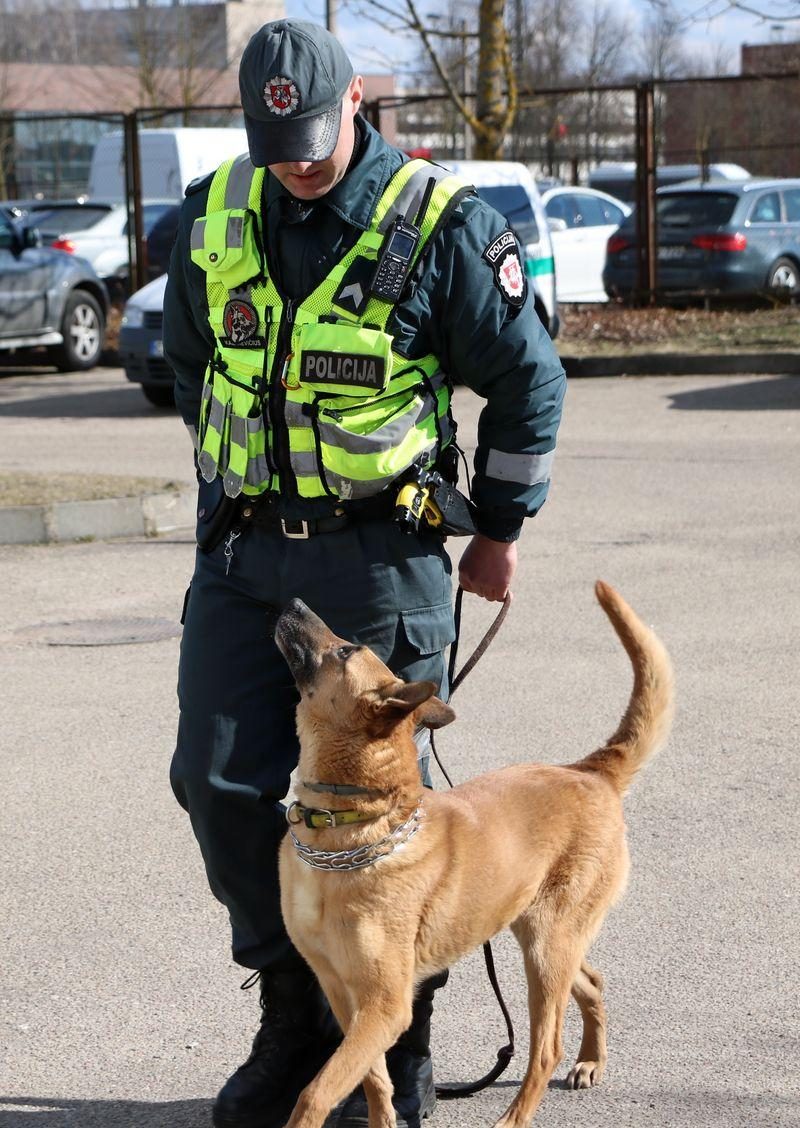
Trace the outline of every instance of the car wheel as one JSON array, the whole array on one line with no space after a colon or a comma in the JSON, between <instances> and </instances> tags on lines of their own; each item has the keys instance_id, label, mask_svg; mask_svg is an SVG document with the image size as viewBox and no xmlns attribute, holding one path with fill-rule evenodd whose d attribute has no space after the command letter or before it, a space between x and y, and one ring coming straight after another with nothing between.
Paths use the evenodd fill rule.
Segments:
<instances>
[{"instance_id":1,"label":"car wheel","mask_svg":"<svg viewBox=\"0 0 800 1128\"><path fill-rule=\"evenodd\" d=\"M85 371L95 366L99 359L104 343L105 319L102 309L94 296L83 290L75 290L67 300L61 326L63 344L55 348L52 353L54 362L60 371Z\"/></svg>"},{"instance_id":2,"label":"car wheel","mask_svg":"<svg viewBox=\"0 0 800 1128\"><path fill-rule=\"evenodd\" d=\"M158 407L169 408L174 408L175 403L173 386L161 384L142 384L142 391L149 402Z\"/></svg>"},{"instance_id":3,"label":"car wheel","mask_svg":"<svg viewBox=\"0 0 800 1128\"><path fill-rule=\"evenodd\" d=\"M800 289L800 271L797 266L790 258L780 257L775 261L770 269L767 279L767 289L787 290L791 293Z\"/></svg>"}]
</instances>

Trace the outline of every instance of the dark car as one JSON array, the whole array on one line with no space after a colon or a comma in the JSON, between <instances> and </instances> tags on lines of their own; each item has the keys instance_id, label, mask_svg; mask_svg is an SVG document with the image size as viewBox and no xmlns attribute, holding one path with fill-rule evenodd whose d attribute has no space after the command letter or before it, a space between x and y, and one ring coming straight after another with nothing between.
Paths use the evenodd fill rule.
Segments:
<instances>
[{"instance_id":1,"label":"dark car","mask_svg":"<svg viewBox=\"0 0 800 1128\"><path fill-rule=\"evenodd\" d=\"M53 363L62 371L87 370L96 364L102 352L109 301L106 288L89 263L79 257L41 245L41 236L36 228L28 225L8 208L0 206L0 352L46 348L46 363Z\"/></svg>"},{"instance_id":2,"label":"dark car","mask_svg":"<svg viewBox=\"0 0 800 1128\"><path fill-rule=\"evenodd\" d=\"M153 224L148 232L146 241L147 249L147 273L148 281L152 281L167 272L172 248L177 234L179 217L181 208L178 204L167 207Z\"/></svg>"},{"instance_id":3,"label":"dark car","mask_svg":"<svg viewBox=\"0 0 800 1128\"><path fill-rule=\"evenodd\" d=\"M753 179L741 183L693 182L658 190L656 201L657 263L657 291L662 294L753 295L768 291L788 293L800 292L800 179L769 180ZM609 296L627 297L636 289L638 250L635 212L608 240L603 282Z\"/></svg>"}]
</instances>

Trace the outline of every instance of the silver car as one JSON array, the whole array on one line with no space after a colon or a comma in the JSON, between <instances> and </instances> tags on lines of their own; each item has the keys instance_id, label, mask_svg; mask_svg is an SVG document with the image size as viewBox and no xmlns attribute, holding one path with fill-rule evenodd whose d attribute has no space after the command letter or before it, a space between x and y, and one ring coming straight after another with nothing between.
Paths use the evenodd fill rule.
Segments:
<instances>
[{"instance_id":1,"label":"silver car","mask_svg":"<svg viewBox=\"0 0 800 1128\"><path fill-rule=\"evenodd\" d=\"M0 352L44 349L44 363L52 363L61 371L88 370L98 362L103 348L109 301L107 289L89 263L73 255L41 246L41 237L35 228L28 226L8 208L0 207ZM32 355L27 363L38 363Z\"/></svg>"}]
</instances>

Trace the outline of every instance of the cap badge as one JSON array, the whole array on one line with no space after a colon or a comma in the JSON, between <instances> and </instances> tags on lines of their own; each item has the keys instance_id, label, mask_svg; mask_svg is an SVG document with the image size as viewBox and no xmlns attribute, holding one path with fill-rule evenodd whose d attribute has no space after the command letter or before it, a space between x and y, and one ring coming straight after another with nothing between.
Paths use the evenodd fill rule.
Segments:
<instances>
[{"instance_id":1,"label":"cap badge","mask_svg":"<svg viewBox=\"0 0 800 1128\"><path fill-rule=\"evenodd\" d=\"M299 104L300 95L295 83L289 78L282 76L275 76L266 82L263 93L265 104L270 111L280 116L285 116L295 111Z\"/></svg>"}]
</instances>

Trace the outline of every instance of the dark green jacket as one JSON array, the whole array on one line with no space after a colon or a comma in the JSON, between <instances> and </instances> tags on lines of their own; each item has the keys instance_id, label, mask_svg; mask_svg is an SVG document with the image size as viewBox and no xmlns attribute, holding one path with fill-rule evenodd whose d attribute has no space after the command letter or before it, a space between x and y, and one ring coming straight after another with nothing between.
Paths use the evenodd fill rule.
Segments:
<instances>
[{"instance_id":1,"label":"dark green jacket","mask_svg":"<svg viewBox=\"0 0 800 1128\"><path fill-rule=\"evenodd\" d=\"M514 308L500 288L492 264L482 255L507 227L507 221L478 197L465 198L425 252L386 330L395 336L395 350L412 358L433 352L455 381L462 383L487 400L480 416L473 493L479 512L479 530L496 540L515 540L525 516L534 515L545 501L548 481L530 482L539 475L535 456L554 450L565 386L564 372L550 340L536 314L530 293L521 308ZM269 172L265 178L264 211L270 273L287 298L300 299L312 291L364 231L390 177L407 157L384 141L368 124L358 119L359 144L349 171L327 196L311 205L294 199ZM189 260L189 238L194 219L205 214L211 175L189 186L172 255L164 308L164 345L167 358L176 375L176 401L186 423L196 427L205 369L215 346L208 320L205 274ZM296 500L286 506L286 516L317 516L331 507L329 499Z\"/></svg>"}]
</instances>

